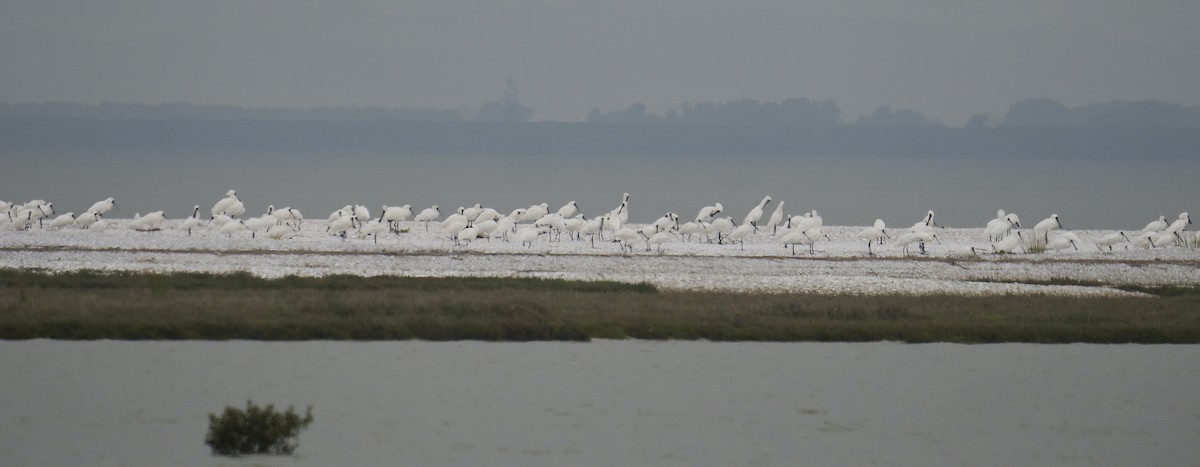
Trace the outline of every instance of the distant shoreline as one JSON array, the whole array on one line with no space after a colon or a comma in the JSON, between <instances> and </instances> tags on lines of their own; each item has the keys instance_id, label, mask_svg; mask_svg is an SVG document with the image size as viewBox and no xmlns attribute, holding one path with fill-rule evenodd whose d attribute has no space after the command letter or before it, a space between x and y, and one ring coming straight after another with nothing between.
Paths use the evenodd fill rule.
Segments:
<instances>
[{"instance_id":1,"label":"distant shoreline","mask_svg":"<svg viewBox=\"0 0 1200 467\"><path fill-rule=\"evenodd\" d=\"M773 126L699 125L659 123L546 123L429 122L398 120L356 121L253 120L245 119L121 119L0 117L0 151L55 151L185 153L189 152L270 151L304 153L377 152L444 154L541 155L545 156L626 154L672 156L715 156L880 157L973 159L978 158L1097 160L1135 157L1139 160L1194 160L1200 141L1200 128L1137 128L1007 127L980 129L933 127L859 127L803 128Z\"/></svg>"},{"instance_id":2,"label":"distant shoreline","mask_svg":"<svg viewBox=\"0 0 1200 467\"><path fill-rule=\"evenodd\" d=\"M0 339L133 340L384 340L583 341L594 339L631 339L742 341L871 341L985 343L1016 342L1045 343L1200 343L1200 327L1194 310L1200 309L1200 289L1193 287L1144 288L1157 297L943 296L878 296L662 291L648 284L515 278L430 278L333 276L314 278L261 279L243 273L234 275L72 272L55 274L0 269Z\"/></svg>"}]
</instances>

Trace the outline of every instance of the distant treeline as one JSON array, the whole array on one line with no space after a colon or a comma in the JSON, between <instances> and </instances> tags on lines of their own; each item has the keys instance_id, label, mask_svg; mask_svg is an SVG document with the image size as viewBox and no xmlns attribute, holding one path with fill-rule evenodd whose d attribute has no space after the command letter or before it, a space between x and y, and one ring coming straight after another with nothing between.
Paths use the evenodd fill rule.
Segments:
<instances>
[{"instance_id":1,"label":"distant treeline","mask_svg":"<svg viewBox=\"0 0 1200 467\"><path fill-rule=\"evenodd\" d=\"M686 125L663 123L576 123L428 122L393 120L359 121L318 121L38 118L0 117L0 151L125 151L191 154L198 152L266 151L307 153L384 152L428 154L603 155L607 154L755 156L778 155L845 157L876 156L962 158L1029 158L1190 160L1200 157L1200 129L1158 128L1074 128L1018 127L980 128L844 126L814 129L771 126Z\"/></svg>"},{"instance_id":2,"label":"distant treeline","mask_svg":"<svg viewBox=\"0 0 1200 467\"><path fill-rule=\"evenodd\" d=\"M109 119L190 119L213 120L246 119L294 121L298 120L339 121L403 120L416 121L464 121L459 111L427 108L337 107L291 108L249 108L225 105L200 105L180 103L172 103L151 105L132 103L113 103L87 104L56 102L42 103L0 103L0 117L94 118Z\"/></svg>"},{"instance_id":3,"label":"distant treeline","mask_svg":"<svg viewBox=\"0 0 1200 467\"><path fill-rule=\"evenodd\" d=\"M0 103L0 117L33 118L153 119L312 121L343 122L394 121L449 122L529 122L535 110L522 105L511 83L502 100L484 104L475 114L468 110L443 110L427 108L335 107L300 108L248 108L219 105L165 104L155 105L114 103L95 104L59 103ZM819 129L838 127L946 127L941 120L926 116L915 110L882 106L869 114L850 119L845 117L837 103L831 100L816 101L805 98L791 98L778 102L761 102L753 100L689 103L660 115L648 111L645 105L636 103L623 110L604 112L593 108L584 119L589 123L654 124L772 127ZM1013 103L1004 115L981 113L973 115L965 124L965 128L987 128L1033 126L1056 127L1151 128L1200 128L1200 107L1156 101L1117 101L1070 107L1050 98L1032 98Z\"/></svg>"},{"instance_id":4,"label":"distant treeline","mask_svg":"<svg viewBox=\"0 0 1200 467\"><path fill-rule=\"evenodd\" d=\"M1084 105L1069 108L1057 101L1047 98L1031 98L1012 104L1005 116L1001 117L978 114L972 116L965 126L972 128L1003 126L1093 127L1139 127L1194 128L1200 127L1200 106L1187 106L1157 101L1117 101Z\"/></svg>"}]
</instances>

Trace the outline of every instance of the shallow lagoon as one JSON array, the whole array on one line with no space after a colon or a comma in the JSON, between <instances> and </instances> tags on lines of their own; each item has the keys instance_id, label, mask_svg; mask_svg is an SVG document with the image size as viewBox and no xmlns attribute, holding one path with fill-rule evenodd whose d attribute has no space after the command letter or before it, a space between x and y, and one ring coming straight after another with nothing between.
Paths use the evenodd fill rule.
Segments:
<instances>
[{"instance_id":1,"label":"shallow lagoon","mask_svg":"<svg viewBox=\"0 0 1200 467\"><path fill-rule=\"evenodd\" d=\"M603 341L584 343L378 342L68 342L37 340L0 343L0 456L7 465L687 465L937 465L1183 465L1200 456L1200 395L1194 390L1200 374L1200 346L1084 345L948 345ZM203 442L208 413L250 398L260 403L313 405L316 419L294 456L232 460L211 456Z\"/></svg>"}]
</instances>

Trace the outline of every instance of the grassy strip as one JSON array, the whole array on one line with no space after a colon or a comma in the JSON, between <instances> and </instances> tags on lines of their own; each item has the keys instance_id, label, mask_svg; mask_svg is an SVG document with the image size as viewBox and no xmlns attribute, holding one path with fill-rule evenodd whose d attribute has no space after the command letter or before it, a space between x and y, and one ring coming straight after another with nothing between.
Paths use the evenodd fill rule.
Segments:
<instances>
[{"instance_id":1,"label":"grassy strip","mask_svg":"<svg viewBox=\"0 0 1200 467\"><path fill-rule=\"evenodd\" d=\"M111 339L399 340L585 340L594 338L691 339L781 341L875 341L988 343L993 342L1200 343L1200 293L1163 293L1157 298L1124 298L901 296L882 297L679 292L656 291L651 285L533 279L354 277L260 279L246 275L95 273L46 274L3 269L0 273L0 338Z\"/></svg>"}]
</instances>

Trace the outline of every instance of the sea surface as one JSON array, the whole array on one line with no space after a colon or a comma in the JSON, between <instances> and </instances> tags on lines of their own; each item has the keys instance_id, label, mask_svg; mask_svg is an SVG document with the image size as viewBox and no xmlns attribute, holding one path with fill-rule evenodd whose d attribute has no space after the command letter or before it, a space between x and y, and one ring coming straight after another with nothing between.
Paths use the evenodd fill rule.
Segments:
<instances>
[{"instance_id":1,"label":"sea surface","mask_svg":"<svg viewBox=\"0 0 1200 467\"><path fill-rule=\"evenodd\" d=\"M553 210L574 199L589 218L617 208L625 191L631 194L631 221L637 223L650 222L669 211L679 213L683 221L693 219L700 208L720 201L737 224L766 195L785 203L785 214L799 214L816 209L829 225L870 225L877 217L894 227L912 225L933 209L939 224L954 227L980 227L995 216L997 208L1017 213L1028 227L1055 213L1067 229L1139 229L1162 214L1172 221L1181 211L1200 212L1200 160L1037 158L934 158L865 155L860 157L620 155L590 156L434 155L367 152L331 153L282 153L263 151L210 153L94 153L76 152L8 152L1 155L7 176L0 190L0 201L50 200L59 213L84 211L95 201L115 196L119 208L110 215L123 218L162 209L168 218L186 218L198 204L203 214L230 189L236 189L251 215L265 213L268 205L297 207L310 219L325 219L331 212L348 204L362 204L378 215L381 205L412 204L414 212L437 203L445 216L457 208L478 203L504 212L544 202ZM776 203L767 206L767 217Z\"/></svg>"},{"instance_id":2,"label":"sea surface","mask_svg":"<svg viewBox=\"0 0 1200 467\"><path fill-rule=\"evenodd\" d=\"M981 345L869 343L750 343L598 341L588 343L376 342L73 342L35 340L0 343L0 458L6 466L87 465L422 465L504 466L671 465L731 466L744 465L1190 465L1200 458L1200 346L1092 345ZM313 407L315 420L293 456L230 459L213 456L203 442L210 413L247 401Z\"/></svg>"}]
</instances>

